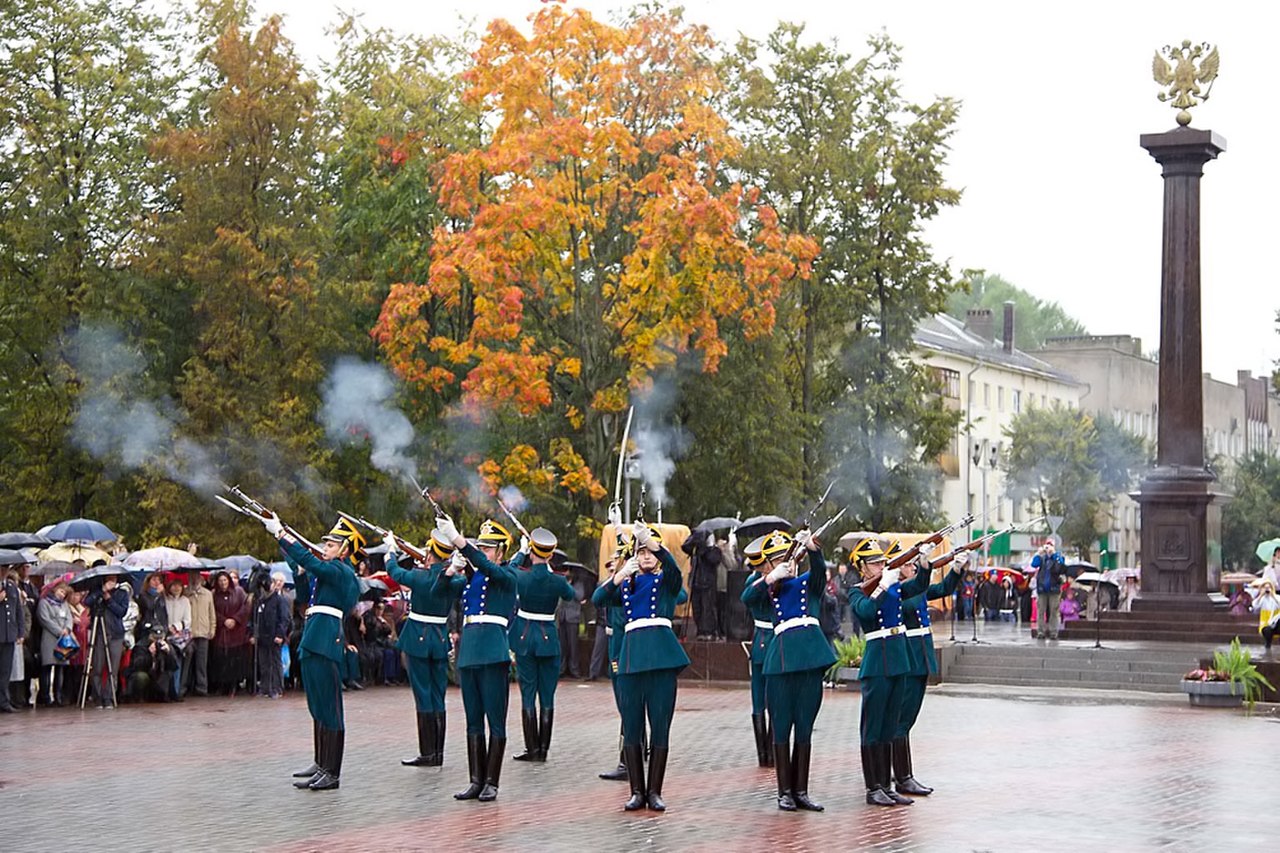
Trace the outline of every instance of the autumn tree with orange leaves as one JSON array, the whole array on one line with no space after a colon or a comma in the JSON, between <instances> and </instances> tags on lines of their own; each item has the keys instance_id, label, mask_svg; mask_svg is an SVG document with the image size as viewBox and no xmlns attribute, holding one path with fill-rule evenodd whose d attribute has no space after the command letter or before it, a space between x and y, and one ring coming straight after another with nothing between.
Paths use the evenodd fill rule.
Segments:
<instances>
[{"instance_id":1,"label":"autumn tree with orange leaves","mask_svg":"<svg viewBox=\"0 0 1280 853\"><path fill-rule=\"evenodd\" d=\"M695 352L705 370L714 371L726 350L719 324L730 317L754 337L772 330L773 302L785 280L806 275L816 246L781 229L773 209L758 203L755 191L726 180L722 163L738 149L724 118L711 106L721 84L709 55L714 44L704 28L686 24L676 11L644 9L616 27L551 2L531 17L531 36L505 21L492 22L465 76L467 101L483 113L492 132L485 144L446 157L437 174L441 202L456 225L436 228L429 281L394 284L373 333L394 370L421 392L447 396L476 417L485 417L496 442L479 468L490 488L506 482L547 493L583 513L604 498L630 393L683 353ZM430 320L442 308L469 318L460 333Z\"/></svg>"}]
</instances>

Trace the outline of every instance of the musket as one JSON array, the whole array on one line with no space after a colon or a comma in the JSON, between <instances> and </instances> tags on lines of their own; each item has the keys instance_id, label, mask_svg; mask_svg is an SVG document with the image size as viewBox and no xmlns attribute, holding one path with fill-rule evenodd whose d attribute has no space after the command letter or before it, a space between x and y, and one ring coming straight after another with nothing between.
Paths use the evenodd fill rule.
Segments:
<instances>
[{"instance_id":1,"label":"musket","mask_svg":"<svg viewBox=\"0 0 1280 853\"><path fill-rule=\"evenodd\" d=\"M642 480L641 487L635 520L642 522L646 521L644 517L647 489L647 484Z\"/></svg>"},{"instance_id":2,"label":"musket","mask_svg":"<svg viewBox=\"0 0 1280 853\"><path fill-rule=\"evenodd\" d=\"M507 506L501 498L497 498L497 502L501 509L525 538L531 538L529 532Z\"/></svg>"},{"instance_id":3,"label":"musket","mask_svg":"<svg viewBox=\"0 0 1280 853\"><path fill-rule=\"evenodd\" d=\"M241 501L243 505L235 504L218 494L213 497L234 511L246 516L261 520L272 517L274 513L258 501L242 491L238 486L231 486L224 483L222 488ZM307 539L290 526L282 523L283 530L305 547L314 555L323 558L323 549Z\"/></svg>"},{"instance_id":4,"label":"musket","mask_svg":"<svg viewBox=\"0 0 1280 853\"><path fill-rule=\"evenodd\" d=\"M886 569L898 568L912 561L918 556L921 546L928 544L936 545L944 538L957 529L973 523L975 519L972 514L967 514L955 522L934 531L892 560L888 562Z\"/></svg>"},{"instance_id":5,"label":"musket","mask_svg":"<svg viewBox=\"0 0 1280 853\"><path fill-rule=\"evenodd\" d=\"M621 486L625 467L626 451L631 426L634 413L634 406L630 406L620 448L618 466L615 480L614 505L620 505L621 497Z\"/></svg>"},{"instance_id":6,"label":"musket","mask_svg":"<svg viewBox=\"0 0 1280 853\"><path fill-rule=\"evenodd\" d=\"M410 478L414 486L422 497L431 505L437 517L448 517L448 515L438 503L430 494L429 489L424 487L410 474Z\"/></svg>"},{"instance_id":7,"label":"musket","mask_svg":"<svg viewBox=\"0 0 1280 853\"><path fill-rule=\"evenodd\" d=\"M339 510L339 515L350 522L364 527L383 537L392 536L398 549L409 556L415 561L425 566L429 566L432 561L425 550L413 545L395 534L391 531L376 524L362 517L356 517Z\"/></svg>"},{"instance_id":8,"label":"musket","mask_svg":"<svg viewBox=\"0 0 1280 853\"><path fill-rule=\"evenodd\" d=\"M930 561L930 568L935 569L944 566L955 558L959 553L978 550L996 538L1013 532L1021 528L1032 526L1044 520L1043 516L1021 523L1013 524L1001 530L989 533L969 542L953 548L950 552Z\"/></svg>"},{"instance_id":9,"label":"musket","mask_svg":"<svg viewBox=\"0 0 1280 853\"><path fill-rule=\"evenodd\" d=\"M848 507L844 507L818 528L811 533L810 540L816 540L847 512ZM793 564L799 559L800 553L804 547L798 540L794 540L780 563L789 562ZM753 586L763 582L765 577L763 574L753 582Z\"/></svg>"},{"instance_id":10,"label":"musket","mask_svg":"<svg viewBox=\"0 0 1280 853\"><path fill-rule=\"evenodd\" d=\"M831 491L834 486L836 481L833 479L821 496L812 506L804 518L801 524L801 529L808 528L812 517L826 500Z\"/></svg>"}]
</instances>

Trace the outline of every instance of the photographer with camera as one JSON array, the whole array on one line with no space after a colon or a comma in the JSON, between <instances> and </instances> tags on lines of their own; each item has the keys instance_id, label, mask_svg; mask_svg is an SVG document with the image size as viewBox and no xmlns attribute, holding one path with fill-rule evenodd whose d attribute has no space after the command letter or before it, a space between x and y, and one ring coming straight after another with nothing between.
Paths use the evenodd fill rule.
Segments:
<instances>
[{"instance_id":1,"label":"photographer with camera","mask_svg":"<svg viewBox=\"0 0 1280 853\"><path fill-rule=\"evenodd\" d=\"M175 684L180 668L178 651L167 640L168 629L165 625L148 623L140 633L145 639L138 642L134 647L129 665L124 674L126 695L139 702L151 699L162 701L178 701Z\"/></svg>"},{"instance_id":2,"label":"photographer with camera","mask_svg":"<svg viewBox=\"0 0 1280 853\"><path fill-rule=\"evenodd\" d=\"M1031 566L1035 573L1035 585L1038 599L1036 629L1033 635L1038 639L1058 639L1060 620L1059 608L1061 589L1066 572L1065 562L1056 549L1054 544L1051 540L1044 543L1031 561Z\"/></svg>"},{"instance_id":3,"label":"photographer with camera","mask_svg":"<svg viewBox=\"0 0 1280 853\"><path fill-rule=\"evenodd\" d=\"M90 633L92 677L91 687L101 709L111 709L115 708L115 689L110 679L119 676L119 668L124 645L124 618L128 612L131 596L126 586L120 586L118 576L105 577L100 587L89 592L84 602L91 615L91 626L96 619L100 627L96 635Z\"/></svg>"}]
</instances>

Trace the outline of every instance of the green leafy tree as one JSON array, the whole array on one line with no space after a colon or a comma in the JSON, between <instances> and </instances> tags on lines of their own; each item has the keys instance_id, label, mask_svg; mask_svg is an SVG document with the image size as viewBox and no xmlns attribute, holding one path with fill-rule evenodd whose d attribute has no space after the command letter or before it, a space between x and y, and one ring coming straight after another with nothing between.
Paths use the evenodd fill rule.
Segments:
<instances>
[{"instance_id":1,"label":"green leafy tree","mask_svg":"<svg viewBox=\"0 0 1280 853\"><path fill-rule=\"evenodd\" d=\"M783 367L800 423L784 422L782 431L804 429L803 495L821 491L820 481L835 473L839 484L832 498L852 504L857 523L877 530L922 527L933 522L935 459L951 438L957 416L934 403L936 389L925 370L910 360L914 328L921 318L942 309L953 284L946 265L935 260L921 232L926 221L959 200L959 192L946 186L941 173L958 109L958 103L945 97L924 105L907 102L898 89L899 49L885 36L871 39L867 55L855 60L832 45L807 43L802 25L782 24L761 44L744 39L726 63L731 110L746 146L733 163L762 191L788 229L816 241L821 250L810 279L793 283L778 309L779 327L788 342Z\"/></svg>"},{"instance_id":2,"label":"green leafy tree","mask_svg":"<svg viewBox=\"0 0 1280 853\"><path fill-rule=\"evenodd\" d=\"M1222 517L1224 558L1238 568L1251 571L1259 566L1254 550L1259 542L1273 538L1280 532L1280 460L1264 452L1256 451L1236 461L1230 480L1234 497L1225 506Z\"/></svg>"},{"instance_id":3,"label":"green leafy tree","mask_svg":"<svg viewBox=\"0 0 1280 853\"><path fill-rule=\"evenodd\" d=\"M1107 507L1113 496L1132 487L1139 473L1150 463L1150 450L1144 439L1127 432L1107 418L1096 419L1076 408L1044 407L1023 411L1004 432L1010 443L1001 462L1006 474L1006 495L1016 501L1031 501L1040 515L1062 515L1064 520L1058 532L1066 544L1083 554L1090 553L1096 540L1108 527Z\"/></svg>"},{"instance_id":4,"label":"green leafy tree","mask_svg":"<svg viewBox=\"0 0 1280 853\"><path fill-rule=\"evenodd\" d=\"M123 262L136 245L137 227L154 199L145 143L174 96L172 36L145 3L10 0L0 15L0 478L8 491L0 517L5 528L28 528L62 517L108 511L124 517L135 504L126 481L102 477L102 466L69 439L82 378L73 363L77 332L86 319L120 318L136 325L135 280Z\"/></svg>"},{"instance_id":5,"label":"green leafy tree","mask_svg":"<svg viewBox=\"0 0 1280 853\"><path fill-rule=\"evenodd\" d=\"M947 313L963 320L971 309L984 308L993 310L996 317L1001 317L1004 303L1011 301L1015 304L1015 346L1025 351L1040 348L1050 337L1083 335L1088 333L1082 323L1068 315L1058 303L1041 299L996 275L973 273L966 278L963 288L953 291L947 302Z\"/></svg>"}]
</instances>

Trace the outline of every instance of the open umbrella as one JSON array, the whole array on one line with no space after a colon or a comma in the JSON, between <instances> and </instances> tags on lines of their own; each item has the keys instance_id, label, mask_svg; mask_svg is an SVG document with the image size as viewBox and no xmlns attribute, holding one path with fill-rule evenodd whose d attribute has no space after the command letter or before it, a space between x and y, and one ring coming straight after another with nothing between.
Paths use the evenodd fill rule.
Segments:
<instances>
[{"instance_id":1,"label":"open umbrella","mask_svg":"<svg viewBox=\"0 0 1280 853\"><path fill-rule=\"evenodd\" d=\"M54 543L46 537L30 533L17 532L0 533L0 548L18 550L29 548L42 549L50 546Z\"/></svg>"},{"instance_id":2,"label":"open umbrella","mask_svg":"<svg viewBox=\"0 0 1280 853\"><path fill-rule=\"evenodd\" d=\"M737 518L723 517L712 517L699 522L694 529L706 532L710 532L718 530L731 529L739 525L741 521Z\"/></svg>"},{"instance_id":3,"label":"open umbrella","mask_svg":"<svg viewBox=\"0 0 1280 853\"><path fill-rule=\"evenodd\" d=\"M265 564L260 559L243 553L242 555L233 555L213 560L213 568L219 567L232 570L242 576L253 570L256 566Z\"/></svg>"},{"instance_id":4,"label":"open umbrella","mask_svg":"<svg viewBox=\"0 0 1280 853\"><path fill-rule=\"evenodd\" d=\"M1092 572L1097 572L1097 567L1085 560L1076 559L1065 562L1064 566L1066 575L1073 578L1083 573Z\"/></svg>"},{"instance_id":5,"label":"open umbrella","mask_svg":"<svg viewBox=\"0 0 1280 853\"><path fill-rule=\"evenodd\" d=\"M81 588L95 581L101 582L105 578L113 576L126 576L130 575L130 570L121 564L108 564L91 568L74 577L70 583L75 588Z\"/></svg>"},{"instance_id":6,"label":"open umbrella","mask_svg":"<svg viewBox=\"0 0 1280 853\"><path fill-rule=\"evenodd\" d=\"M124 558L123 564L133 569L156 571L169 571L183 569L200 569L204 567L199 559L187 551L169 547L155 547L132 552Z\"/></svg>"},{"instance_id":7,"label":"open umbrella","mask_svg":"<svg viewBox=\"0 0 1280 853\"><path fill-rule=\"evenodd\" d=\"M119 537L105 525L98 521L89 519L78 518L63 521L56 524L44 534L51 540L57 542L63 541L92 542L114 541Z\"/></svg>"},{"instance_id":8,"label":"open umbrella","mask_svg":"<svg viewBox=\"0 0 1280 853\"><path fill-rule=\"evenodd\" d=\"M762 515L746 519L733 530L739 542L748 542L760 536L765 535L776 530L785 530L789 532L792 525L787 519L774 515Z\"/></svg>"},{"instance_id":9,"label":"open umbrella","mask_svg":"<svg viewBox=\"0 0 1280 853\"><path fill-rule=\"evenodd\" d=\"M82 561L88 566L98 562L111 563L111 555L100 549L90 546L63 542L59 542L39 552L38 557L41 562L56 560L69 562Z\"/></svg>"},{"instance_id":10,"label":"open umbrella","mask_svg":"<svg viewBox=\"0 0 1280 853\"><path fill-rule=\"evenodd\" d=\"M22 565L28 562L27 557L21 552L17 550L5 549L0 549L0 566Z\"/></svg>"},{"instance_id":11,"label":"open umbrella","mask_svg":"<svg viewBox=\"0 0 1280 853\"><path fill-rule=\"evenodd\" d=\"M64 561L50 561L39 564L28 571L28 576L40 576L48 578L70 574L80 571L79 567Z\"/></svg>"},{"instance_id":12,"label":"open umbrella","mask_svg":"<svg viewBox=\"0 0 1280 853\"><path fill-rule=\"evenodd\" d=\"M1274 538L1259 543L1255 551L1256 556L1264 563L1270 563L1275 550L1280 547L1280 538Z\"/></svg>"},{"instance_id":13,"label":"open umbrella","mask_svg":"<svg viewBox=\"0 0 1280 853\"><path fill-rule=\"evenodd\" d=\"M1245 572L1232 572L1224 573L1220 578L1220 584L1224 586L1233 585L1247 585L1259 579L1258 576Z\"/></svg>"},{"instance_id":14,"label":"open umbrella","mask_svg":"<svg viewBox=\"0 0 1280 853\"><path fill-rule=\"evenodd\" d=\"M362 600L373 601L377 601L389 594L391 591L387 583L379 578L365 577L357 578L359 590L359 598Z\"/></svg>"}]
</instances>

